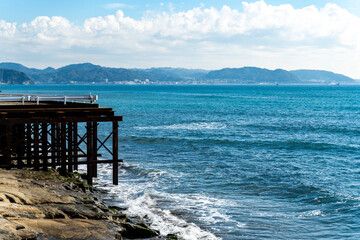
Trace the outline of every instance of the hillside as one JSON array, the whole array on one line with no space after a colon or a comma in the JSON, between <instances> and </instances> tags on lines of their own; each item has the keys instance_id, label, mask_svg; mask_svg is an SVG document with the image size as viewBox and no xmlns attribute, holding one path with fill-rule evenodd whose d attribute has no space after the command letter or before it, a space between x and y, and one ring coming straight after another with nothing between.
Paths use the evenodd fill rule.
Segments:
<instances>
[{"instance_id":1,"label":"hillside","mask_svg":"<svg viewBox=\"0 0 360 240\"><path fill-rule=\"evenodd\" d=\"M156 68L144 69L143 71L160 74L170 75L175 77L187 79L193 79L200 78L206 75L209 71L210 70L196 69L174 68L166 67L165 67L161 67L163 68Z\"/></svg>"},{"instance_id":2,"label":"hillside","mask_svg":"<svg viewBox=\"0 0 360 240\"><path fill-rule=\"evenodd\" d=\"M20 64L14 63L0 63L0 67L3 66L12 69L22 71L28 74L32 80L38 83L56 84L63 83L61 84L76 83L143 83L147 82L152 83L168 83L192 81L205 75L209 71L198 69L169 68L132 69L103 67L89 63L75 64L68 65L57 69L51 68L47 68L43 70L32 68L28 68Z\"/></svg>"},{"instance_id":3,"label":"hillside","mask_svg":"<svg viewBox=\"0 0 360 240\"><path fill-rule=\"evenodd\" d=\"M332 83L336 83L353 84L357 82L355 80L351 78L341 74L337 74L332 72L320 70L296 70L292 71L289 71L303 81L311 83L323 83L327 84Z\"/></svg>"},{"instance_id":4,"label":"hillside","mask_svg":"<svg viewBox=\"0 0 360 240\"><path fill-rule=\"evenodd\" d=\"M56 70L53 68L49 67L43 70L32 68L28 68L20 64L16 63L6 62L2 62L4 63L0 63L0 69L10 69L26 73L27 75L34 74L42 74L46 72L50 72Z\"/></svg>"},{"instance_id":5,"label":"hillside","mask_svg":"<svg viewBox=\"0 0 360 240\"><path fill-rule=\"evenodd\" d=\"M101 84L107 83L124 84L185 84L332 84L336 83L343 84L357 84L358 82L346 76L327 71L317 70L300 70L288 71L281 69L272 70L254 67L228 68L213 71L198 69L172 68L168 67L143 69L131 68L112 68L95 65L90 63L72 64L56 69L50 67L43 69L27 68L19 63L0 63L0 68L7 68L26 73L33 82L44 84L66 84L73 83L86 84L90 83Z\"/></svg>"},{"instance_id":6,"label":"hillside","mask_svg":"<svg viewBox=\"0 0 360 240\"><path fill-rule=\"evenodd\" d=\"M0 83L3 84L31 84L32 82L32 80L24 73L19 71L7 69L0 69Z\"/></svg>"},{"instance_id":7,"label":"hillside","mask_svg":"<svg viewBox=\"0 0 360 240\"><path fill-rule=\"evenodd\" d=\"M224 79L229 80L233 83L246 84L269 83L283 83L287 84L294 83L303 83L299 78L287 71L281 69L271 70L253 67L244 67L242 68L227 68L219 70L209 72L205 77L207 79Z\"/></svg>"},{"instance_id":8,"label":"hillside","mask_svg":"<svg viewBox=\"0 0 360 240\"><path fill-rule=\"evenodd\" d=\"M182 79L172 75L154 71L148 71L140 69L113 68L103 67L98 65L94 65L89 63L84 63L82 64L74 64L63 67L50 72L46 72L42 74L30 74L31 78L35 81L43 83L103 83L138 82L143 82L147 81L152 82L168 82L179 81Z\"/></svg>"}]
</instances>

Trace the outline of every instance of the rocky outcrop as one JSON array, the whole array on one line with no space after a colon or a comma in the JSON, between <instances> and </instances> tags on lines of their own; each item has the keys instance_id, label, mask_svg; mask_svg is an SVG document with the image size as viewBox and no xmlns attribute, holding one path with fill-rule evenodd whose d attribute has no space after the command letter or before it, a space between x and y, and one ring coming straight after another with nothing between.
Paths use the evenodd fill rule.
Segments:
<instances>
[{"instance_id":1,"label":"rocky outcrop","mask_svg":"<svg viewBox=\"0 0 360 240\"><path fill-rule=\"evenodd\" d=\"M89 194L89 187L85 184L80 184L79 175L74 175L70 178L60 177L56 171L42 172L27 170L4 170L0 169L0 239L128 239L144 238L150 239L160 234L144 224L137 224L128 219L124 214L114 208L110 209L96 198L93 194Z\"/></svg>"}]
</instances>

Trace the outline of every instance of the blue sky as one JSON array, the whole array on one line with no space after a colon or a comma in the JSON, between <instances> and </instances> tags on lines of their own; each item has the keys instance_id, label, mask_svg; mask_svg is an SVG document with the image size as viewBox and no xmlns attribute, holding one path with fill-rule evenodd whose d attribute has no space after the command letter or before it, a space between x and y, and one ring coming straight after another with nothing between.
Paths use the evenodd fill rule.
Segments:
<instances>
[{"instance_id":1,"label":"blue sky","mask_svg":"<svg viewBox=\"0 0 360 240\"><path fill-rule=\"evenodd\" d=\"M169 11L170 5L176 11L181 11L188 10L201 5L205 7L212 7L221 8L224 4L235 9L242 9L242 0L220 1L216 0L206 1L192 1L194 0L168 2L160 0L130 0L126 1L92 0L0 0L0 18L9 21L23 22L30 21L38 16L62 16L74 22L79 23L90 17L103 16L114 13L114 9L123 9L127 16L138 19L142 17L145 12L149 10L156 11ZM302 8L310 5L314 5L320 8L329 3L335 3L340 6L355 14L360 15L360 1L354 0L318 0L314 1L308 0L294 0L292 1L280 0L265 1L271 5L290 4L296 8ZM256 0L249 0L245 2L256 2ZM113 4L113 8L109 7Z\"/></svg>"},{"instance_id":2,"label":"blue sky","mask_svg":"<svg viewBox=\"0 0 360 240\"><path fill-rule=\"evenodd\" d=\"M213 69L228 67L259 66L272 69L281 68L290 70L303 68L330 70L360 79L360 1L341 0L295 1L274 0L216 1L134 1L80 0L0 0L0 62L7 61L18 62L30 67L44 68L48 66L59 67L73 63L85 62L114 67L179 67Z\"/></svg>"},{"instance_id":3,"label":"blue sky","mask_svg":"<svg viewBox=\"0 0 360 240\"><path fill-rule=\"evenodd\" d=\"M0 18L8 21L23 22L30 21L38 16L62 16L74 22L79 23L90 17L103 16L114 13L114 9L120 8L129 16L138 19L142 17L145 12L149 10L158 11L168 11L171 5L176 11L181 11L188 10L201 5L205 7L213 7L220 8L224 5L237 9L242 9L242 0L220 1L216 0L206 1L193 1L193 0L169 2L160 0L130 0L126 1L92 0L0 0ZM329 3L335 3L340 6L355 14L360 15L360 1L354 0L318 0L314 1L306 0L296 0L292 1L276 0L266 1L266 3L274 5L285 4L290 4L296 8L302 8L310 5L314 5L320 8ZM256 0L249 0L245 2L256 2ZM113 8L109 7L113 4Z\"/></svg>"}]
</instances>

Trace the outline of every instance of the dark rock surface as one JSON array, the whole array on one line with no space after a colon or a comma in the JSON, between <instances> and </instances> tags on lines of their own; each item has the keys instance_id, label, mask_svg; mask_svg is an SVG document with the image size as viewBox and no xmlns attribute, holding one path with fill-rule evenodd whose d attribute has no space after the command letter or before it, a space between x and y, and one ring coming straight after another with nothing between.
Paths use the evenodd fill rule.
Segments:
<instances>
[{"instance_id":1,"label":"dark rock surface","mask_svg":"<svg viewBox=\"0 0 360 240\"><path fill-rule=\"evenodd\" d=\"M151 229L144 224L134 223L129 219L120 211L114 208L109 208L106 206L90 193L89 188L86 184L78 184L77 175L73 175L73 179L59 176L57 172L53 171L45 172L39 172L25 169L19 170L4 170L0 169L0 239L76 239L149 239L159 236L159 233Z\"/></svg>"}]
</instances>

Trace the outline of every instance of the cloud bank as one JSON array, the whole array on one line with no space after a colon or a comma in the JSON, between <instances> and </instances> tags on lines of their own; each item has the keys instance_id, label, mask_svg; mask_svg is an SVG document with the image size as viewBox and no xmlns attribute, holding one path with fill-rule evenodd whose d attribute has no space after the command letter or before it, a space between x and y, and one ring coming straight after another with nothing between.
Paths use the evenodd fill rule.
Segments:
<instances>
[{"instance_id":1,"label":"cloud bank","mask_svg":"<svg viewBox=\"0 0 360 240\"><path fill-rule=\"evenodd\" d=\"M112 9L127 8L132 8L132 6L127 4L121 3L109 3L111 4L106 4L104 7L107 9Z\"/></svg>"},{"instance_id":2,"label":"cloud bank","mask_svg":"<svg viewBox=\"0 0 360 240\"><path fill-rule=\"evenodd\" d=\"M224 6L220 9L203 7L179 12L148 12L140 19L134 19L126 16L122 10L118 10L116 14L87 19L80 25L76 25L65 18L58 16L50 17L40 16L27 23L13 23L0 20L0 54L4 60L26 63L32 66L58 65L86 61L104 65L120 67L140 67L163 66L203 68L211 69L225 67L239 67L250 65L263 67L292 69L299 68L320 68L336 71L360 78L360 70L356 69L356 62L360 61L360 18L335 4L327 4L321 9L311 6L300 9L296 9L289 4L274 6L262 1L252 3L243 2L243 9L239 10Z\"/></svg>"}]
</instances>

